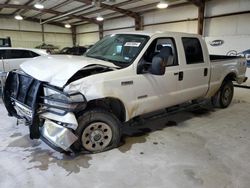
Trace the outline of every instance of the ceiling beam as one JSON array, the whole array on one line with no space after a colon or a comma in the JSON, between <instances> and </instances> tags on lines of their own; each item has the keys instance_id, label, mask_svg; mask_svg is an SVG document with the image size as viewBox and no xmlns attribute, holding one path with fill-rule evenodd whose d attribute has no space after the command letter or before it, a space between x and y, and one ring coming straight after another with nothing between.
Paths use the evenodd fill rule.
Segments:
<instances>
[{"instance_id":1,"label":"ceiling beam","mask_svg":"<svg viewBox=\"0 0 250 188\"><path fill-rule=\"evenodd\" d=\"M137 17L140 15L135 12L128 10L120 8L114 5L110 5L106 4L100 2L100 8L101 8L114 11L117 12L118 12L129 17L135 18L139 18ZM76 0L74 1L81 2L87 4L92 4L92 0Z\"/></svg>"},{"instance_id":2,"label":"ceiling beam","mask_svg":"<svg viewBox=\"0 0 250 188\"><path fill-rule=\"evenodd\" d=\"M0 8L13 8L18 9L31 10L40 11L46 13L55 14L53 15L59 16L64 14L66 13L64 13L50 9L45 9L39 10L32 6L28 5L24 5L8 4L0 4ZM72 15L68 15L68 17L71 17L73 19L80 19L84 21L87 21L92 23L99 24L99 22L92 18L88 18L88 17Z\"/></svg>"},{"instance_id":3,"label":"ceiling beam","mask_svg":"<svg viewBox=\"0 0 250 188\"><path fill-rule=\"evenodd\" d=\"M12 14L0 14L0 18L13 19L14 19ZM38 22L39 24L40 20L39 19L35 18L24 17L25 20L34 22ZM49 24L58 26L63 27L64 27L64 24L57 22L50 22Z\"/></svg>"},{"instance_id":4,"label":"ceiling beam","mask_svg":"<svg viewBox=\"0 0 250 188\"><path fill-rule=\"evenodd\" d=\"M127 0L129 1L125 1L120 3L115 4L116 7L119 7L135 3L140 1L142 0ZM105 11L105 9L99 9L97 10L91 11L83 14L81 15L86 16L87 15L100 13Z\"/></svg>"},{"instance_id":5,"label":"ceiling beam","mask_svg":"<svg viewBox=\"0 0 250 188\"><path fill-rule=\"evenodd\" d=\"M115 12L117 12L126 16L134 18L135 26L135 30L142 30L142 20L141 16L137 13L132 11L120 8L114 5L109 5L104 3L103 4L100 0L98 5L97 3L97 7L99 6L101 8L114 11ZM76 0L74 1L81 2L87 4L92 4L92 0Z\"/></svg>"},{"instance_id":6,"label":"ceiling beam","mask_svg":"<svg viewBox=\"0 0 250 188\"><path fill-rule=\"evenodd\" d=\"M39 24L40 20L41 19L34 18L24 17L25 20L29 21L38 22ZM64 24L57 22L50 22L49 24L58 26L63 27L64 27Z\"/></svg>"},{"instance_id":7,"label":"ceiling beam","mask_svg":"<svg viewBox=\"0 0 250 188\"><path fill-rule=\"evenodd\" d=\"M7 4L11 1L9 0L7 0L3 3L6 4ZM0 8L0 12L2 9L4 8Z\"/></svg>"},{"instance_id":8,"label":"ceiling beam","mask_svg":"<svg viewBox=\"0 0 250 188\"><path fill-rule=\"evenodd\" d=\"M35 1L36 0L30 0L23 5L29 5ZM21 11L23 9L19 9L15 10L12 14L14 15ZM23 10L22 12L23 14L23 11L29 11L27 10ZM21 13L20 12L20 14L21 14Z\"/></svg>"},{"instance_id":9,"label":"ceiling beam","mask_svg":"<svg viewBox=\"0 0 250 188\"><path fill-rule=\"evenodd\" d=\"M56 5L50 8L51 9L55 10L67 5L73 2L75 0L67 0L63 1L63 2ZM38 17L39 16L40 17L45 14L47 13L42 13L44 12L37 14L31 17Z\"/></svg>"},{"instance_id":10,"label":"ceiling beam","mask_svg":"<svg viewBox=\"0 0 250 188\"><path fill-rule=\"evenodd\" d=\"M194 4L195 6L200 7L202 6L202 1L204 0L187 0L190 2Z\"/></svg>"},{"instance_id":11,"label":"ceiling beam","mask_svg":"<svg viewBox=\"0 0 250 188\"><path fill-rule=\"evenodd\" d=\"M155 6L159 3L150 3L152 4L142 5L131 9L131 11L136 11L141 15L145 14L144 13L156 11L160 10ZM115 15L113 14L115 13L109 13L101 16L107 19L104 20L111 20L123 17L123 16L118 15L120 14L115 14L117 16L111 17L109 16ZM176 4L169 5L168 9L173 8L175 8L183 6L190 5L190 3L188 2L182 2L184 3ZM78 22L73 22L69 24L75 25L74 24L78 25L83 25L86 23L82 24L81 23L83 22L81 21L76 21ZM111 18L107 18L105 17L109 17ZM147 10L142 10L145 9ZM88 24L87 22L86 24Z\"/></svg>"}]
</instances>

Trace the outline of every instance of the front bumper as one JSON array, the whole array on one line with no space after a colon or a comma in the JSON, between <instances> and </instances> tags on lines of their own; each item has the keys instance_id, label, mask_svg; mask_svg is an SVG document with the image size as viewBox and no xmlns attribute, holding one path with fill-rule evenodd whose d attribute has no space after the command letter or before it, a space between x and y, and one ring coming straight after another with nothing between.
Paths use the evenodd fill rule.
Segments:
<instances>
[{"instance_id":1,"label":"front bumper","mask_svg":"<svg viewBox=\"0 0 250 188\"><path fill-rule=\"evenodd\" d=\"M61 149L65 151L70 151L70 146L79 138L68 129L50 120L45 120L44 124L41 128L41 138L49 145L53 148L57 150L57 151L61 151Z\"/></svg>"},{"instance_id":2,"label":"front bumper","mask_svg":"<svg viewBox=\"0 0 250 188\"><path fill-rule=\"evenodd\" d=\"M54 90L60 94L65 95L70 98L76 96L73 94L69 95L64 93L61 89L50 86L25 74L14 71L9 73L7 77L6 83L3 94L3 100L7 110L10 116L13 116L19 119L24 119L27 126L29 126L30 136L31 139L38 139L40 138L53 148L57 150L70 151L70 147L78 138L73 132L77 129L78 123L75 114L82 110L86 108L86 100L83 95L83 101L67 101L60 99L56 99L52 97L45 95L48 97L44 97L45 89L49 87L50 90ZM72 108L72 106L77 106L77 108Z\"/></svg>"},{"instance_id":3,"label":"front bumper","mask_svg":"<svg viewBox=\"0 0 250 188\"><path fill-rule=\"evenodd\" d=\"M247 78L244 74L244 76L238 76L236 80L237 83L240 84L241 84L247 81L248 77Z\"/></svg>"}]
</instances>

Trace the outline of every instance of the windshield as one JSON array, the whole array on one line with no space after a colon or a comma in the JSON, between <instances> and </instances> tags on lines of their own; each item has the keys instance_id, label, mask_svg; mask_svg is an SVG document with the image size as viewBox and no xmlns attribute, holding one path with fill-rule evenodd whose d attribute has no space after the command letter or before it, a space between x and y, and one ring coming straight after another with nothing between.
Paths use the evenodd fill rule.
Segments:
<instances>
[{"instance_id":1,"label":"windshield","mask_svg":"<svg viewBox=\"0 0 250 188\"><path fill-rule=\"evenodd\" d=\"M147 36L142 35L126 34L115 34L117 35L113 35L107 36L105 37L94 45L86 54L87 57L90 57L99 59L111 62L118 66L122 67L126 67L130 65L132 63L146 43L149 37Z\"/></svg>"}]
</instances>

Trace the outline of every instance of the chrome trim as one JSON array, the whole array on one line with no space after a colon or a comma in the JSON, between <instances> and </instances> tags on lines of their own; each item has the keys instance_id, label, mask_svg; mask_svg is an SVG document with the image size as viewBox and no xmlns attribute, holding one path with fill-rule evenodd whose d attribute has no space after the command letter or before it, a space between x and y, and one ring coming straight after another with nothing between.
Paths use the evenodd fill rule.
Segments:
<instances>
[{"instance_id":1,"label":"chrome trim","mask_svg":"<svg viewBox=\"0 0 250 188\"><path fill-rule=\"evenodd\" d=\"M14 103L13 106L17 113L20 117L25 118L32 119L32 110L27 107L24 105L16 101L12 102Z\"/></svg>"},{"instance_id":2,"label":"chrome trim","mask_svg":"<svg viewBox=\"0 0 250 188\"><path fill-rule=\"evenodd\" d=\"M66 151L70 151L70 146L79 138L74 134L70 131L70 130L47 119L46 119L42 128L41 129L41 135L45 138L50 142L56 146Z\"/></svg>"}]
</instances>

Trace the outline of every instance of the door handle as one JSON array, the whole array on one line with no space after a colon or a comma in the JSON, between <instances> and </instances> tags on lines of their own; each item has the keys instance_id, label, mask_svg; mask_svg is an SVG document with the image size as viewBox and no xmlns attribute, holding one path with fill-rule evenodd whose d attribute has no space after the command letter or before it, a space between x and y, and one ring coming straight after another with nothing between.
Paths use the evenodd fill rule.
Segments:
<instances>
[{"instance_id":1,"label":"door handle","mask_svg":"<svg viewBox=\"0 0 250 188\"><path fill-rule=\"evenodd\" d=\"M184 72L182 71L180 72L179 73L179 81L182 81L184 76Z\"/></svg>"},{"instance_id":2,"label":"door handle","mask_svg":"<svg viewBox=\"0 0 250 188\"><path fill-rule=\"evenodd\" d=\"M208 74L208 68L205 68L204 71L204 76L205 78Z\"/></svg>"},{"instance_id":3,"label":"door handle","mask_svg":"<svg viewBox=\"0 0 250 188\"><path fill-rule=\"evenodd\" d=\"M178 80L181 81L182 81L184 76L184 72L183 71L179 71L181 72L177 72L173 74L176 76L178 75L179 76Z\"/></svg>"}]
</instances>

